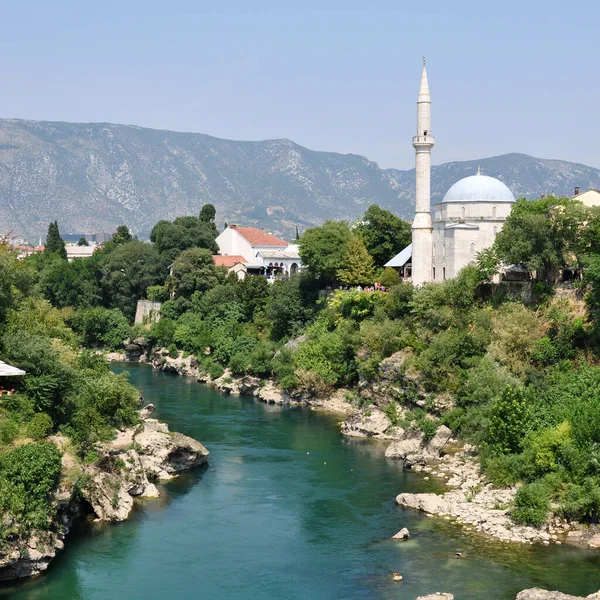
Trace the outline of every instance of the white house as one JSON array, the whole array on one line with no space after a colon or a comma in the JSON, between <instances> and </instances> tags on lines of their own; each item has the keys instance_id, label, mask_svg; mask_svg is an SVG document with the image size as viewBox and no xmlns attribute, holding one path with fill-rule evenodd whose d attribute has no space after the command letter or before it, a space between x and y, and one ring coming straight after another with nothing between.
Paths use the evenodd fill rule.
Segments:
<instances>
[{"instance_id":1,"label":"white house","mask_svg":"<svg viewBox=\"0 0 600 600\"><path fill-rule=\"evenodd\" d=\"M243 257L247 273L257 275L265 275L271 280L278 277L293 275L301 269L301 263L298 251L298 247L257 228L249 227L239 227L235 225L229 225L216 239L221 256L228 256Z\"/></svg>"}]
</instances>

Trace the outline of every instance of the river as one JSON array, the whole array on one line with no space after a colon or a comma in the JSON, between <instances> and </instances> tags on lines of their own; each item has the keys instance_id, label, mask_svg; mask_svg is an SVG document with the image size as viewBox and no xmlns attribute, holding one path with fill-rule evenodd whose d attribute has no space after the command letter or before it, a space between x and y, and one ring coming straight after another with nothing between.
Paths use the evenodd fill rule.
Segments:
<instances>
[{"instance_id":1,"label":"river","mask_svg":"<svg viewBox=\"0 0 600 600\"><path fill-rule=\"evenodd\" d=\"M157 416L172 428L202 441L210 449L209 466L187 473L161 488L162 498L139 503L129 521L115 525L81 523L67 540L66 548L42 577L0 588L0 596L15 600L210 599L239 600L394 599L414 600L420 594L444 591L453 593L457 600L513 600L520 589L536 586L584 595L600 589L600 552L580 550L565 546L521 546L493 543L465 534L449 522L397 507L392 499L401 491L435 491L436 483L424 481L421 475L403 471L400 463L383 459L384 444L367 440L345 439L339 432L339 416L298 408L287 408L263 404L248 398L227 397L188 378L157 372L146 366L116 364L114 371L130 370L131 381L157 409ZM408 527L414 537L402 543L389 538L402 527ZM390 574L396 570L405 577L401 583L392 582Z\"/></svg>"}]
</instances>

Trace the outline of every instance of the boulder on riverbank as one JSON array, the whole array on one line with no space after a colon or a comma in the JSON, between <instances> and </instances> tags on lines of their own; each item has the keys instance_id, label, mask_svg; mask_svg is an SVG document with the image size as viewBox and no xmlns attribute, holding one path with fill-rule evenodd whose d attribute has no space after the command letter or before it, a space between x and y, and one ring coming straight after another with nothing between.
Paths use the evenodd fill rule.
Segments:
<instances>
[{"instance_id":1,"label":"boulder on riverbank","mask_svg":"<svg viewBox=\"0 0 600 600\"><path fill-rule=\"evenodd\" d=\"M437 592L435 593L430 595L422 596L419 597L415 600L454 600L454 596L452 594L446 593L441 593Z\"/></svg>"}]
</instances>

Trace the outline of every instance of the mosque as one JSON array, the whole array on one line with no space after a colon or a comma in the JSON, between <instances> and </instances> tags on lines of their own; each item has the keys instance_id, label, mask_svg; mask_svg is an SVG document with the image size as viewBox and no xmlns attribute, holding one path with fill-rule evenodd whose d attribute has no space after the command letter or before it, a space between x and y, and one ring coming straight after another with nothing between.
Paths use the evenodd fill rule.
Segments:
<instances>
[{"instance_id":1,"label":"mosque","mask_svg":"<svg viewBox=\"0 0 600 600\"><path fill-rule=\"evenodd\" d=\"M417 131L413 139L416 156L416 183L415 214L412 225L412 243L384 265L404 270L405 275L410 274L414 285L454 278L463 267L475 263L477 253L491 245L509 215L515 200L509 188L498 179L484 175L478 170L477 174L463 178L450 187L441 202L435 205L432 218L430 192L431 170L431 151L435 142L431 128L431 99L425 62L423 58L423 68L417 104Z\"/></svg>"}]
</instances>

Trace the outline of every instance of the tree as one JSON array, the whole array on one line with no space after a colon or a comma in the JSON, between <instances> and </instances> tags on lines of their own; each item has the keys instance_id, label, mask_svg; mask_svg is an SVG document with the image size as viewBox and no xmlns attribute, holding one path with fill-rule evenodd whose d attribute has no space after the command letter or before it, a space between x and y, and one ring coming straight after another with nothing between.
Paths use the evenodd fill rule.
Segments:
<instances>
[{"instance_id":1,"label":"tree","mask_svg":"<svg viewBox=\"0 0 600 600\"><path fill-rule=\"evenodd\" d=\"M360 236L356 234L352 234L347 243L341 266L337 271L337 276L340 281L347 285L368 285L373 283L374 277L374 272L373 259L367 250Z\"/></svg>"},{"instance_id":2,"label":"tree","mask_svg":"<svg viewBox=\"0 0 600 600\"><path fill-rule=\"evenodd\" d=\"M78 242L78 246L89 246L89 244L86 238L81 236Z\"/></svg>"},{"instance_id":3,"label":"tree","mask_svg":"<svg viewBox=\"0 0 600 600\"><path fill-rule=\"evenodd\" d=\"M357 228L369 253L373 257L376 266L381 267L394 256L411 243L412 232L410 224L389 211L381 208L377 205L371 205L367 210L362 221Z\"/></svg>"},{"instance_id":4,"label":"tree","mask_svg":"<svg viewBox=\"0 0 600 600\"><path fill-rule=\"evenodd\" d=\"M102 267L102 284L105 300L105 305L110 308L119 308L131 321L135 313L137 301L145 297L148 287L163 284L166 278L167 271L165 262L159 255L155 247L147 243L139 241L132 241L125 244L119 245L107 256Z\"/></svg>"},{"instance_id":5,"label":"tree","mask_svg":"<svg viewBox=\"0 0 600 600\"><path fill-rule=\"evenodd\" d=\"M342 265L346 246L351 234L350 228L346 222L328 220L322 226L311 228L305 231L300 240L299 251L302 262L310 276L318 280L324 285L333 283L336 279L338 270Z\"/></svg>"},{"instance_id":6,"label":"tree","mask_svg":"<svg viewBox=\"0 0 600 600\"><path fill-rule=\"evenodd\" d=\"M124 244L130 242L133 238L127 226L125 225L121 225L117 227L117 228L111 239L112 242L116 245Z\"/></svg>"},{"instance_id":7,"label":"tree","mask_svg":"<svg viewBox=\"0 0 600 600\"><path fill-rule=\"evenodd\" d=\"M176 298L181 297L189 297L195 292L205 292L224 281L226 274L226 269L215 265L210 249L192 248L182 252L180 256L176 259L172 266L169 282Z\"/></svg>"},{"instance_id":8,"label":"tree","mask_svg":"<svg viewBox=\"0 0 600 600\"><path fill-rule=\"evenodd\" d=\"M215 238L219 235L219 233L215 223L216 211L215 207L211 204L207 204L202 207L199 217L199 221L203 224L207 225L211 230Z\"/></svg>"},{"instance_id":9,"label":"tree","mask_svg":"<svg viewBox=\"0 0 600 600\"><path fill-rule=\"evenodd\" d=\"M62 259L66 260L67 256L65 244L61 237L60 238L59 228L56 220L49 224L44 251L45 254L56 254Z\"/></svg>"},{"instance_id":10,"label":"tree","mask_svg":"<svg viewBox=\"0 0 600 600\"><path fill-rule=\"evenodd\" d=\"M535 271L538 279L551 280L555 278L556 271L574 259L579 262L584 249L580 241L581 235L588 214L579 202L564 198L550 197L532 202L522 198L517 201L501 232L497 236L494 246L500 260L507 265L523 265L531 273Z\"/></svg>"},{"instance_id":11,"label":"tree","mask_svg":"<svg viewBox=\"0 0 600 600\"><path fill-rule=\"evenodd\" d=\"M276 281L272 284L266 307L266 314L272 325L272 337L277 340L293 334L299 331L305 320L306 312L303 303L302 295L300 287L301 281L301 277L295 276L287 280Z\"/></svg>"},{"instance_id":12,"label":"tree","mask_svg":"<svg viewBox=\"0 0 600 600\"><path fill-rule=\"evenodd\" d=\"M174 261L181 252L190 248L204 248L209 250L215 255L218 251L218 247L215 241L218 232L214 223L191 216L179 217L172 222L163 220L156 224L151 231L150 239L155 245L157 250L170 262Z\"/></svg>"}]
</instances>

